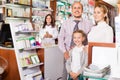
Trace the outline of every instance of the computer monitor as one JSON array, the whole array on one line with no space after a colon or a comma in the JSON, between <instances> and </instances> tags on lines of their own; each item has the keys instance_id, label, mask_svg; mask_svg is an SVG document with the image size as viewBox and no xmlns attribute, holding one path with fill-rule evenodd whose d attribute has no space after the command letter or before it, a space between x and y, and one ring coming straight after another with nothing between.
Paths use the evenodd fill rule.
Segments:
<instances>
[{"instance_id":1,"label":"computer monitor","mask_svg":"<svg viewBox=\"0 0 120 80\"><path fill-rule=\"evenodd\" d=\"M11 34L10 25L5 23L4 22L1 26L0 35L0 42L1 46L5 46L6 48L6 43L10 43L12 48L13 46L12 35Z\"/></svg>"}]
</instances>

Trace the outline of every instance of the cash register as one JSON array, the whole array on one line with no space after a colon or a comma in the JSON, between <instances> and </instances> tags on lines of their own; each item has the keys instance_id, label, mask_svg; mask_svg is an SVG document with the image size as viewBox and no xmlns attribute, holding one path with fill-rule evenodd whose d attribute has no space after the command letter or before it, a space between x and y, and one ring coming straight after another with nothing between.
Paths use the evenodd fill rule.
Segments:
<instances>
[{"instance_id":1,"label":"cash register","mask_svg":"<svg viewBox=\"0 0 120 80\"><path fill-rule=\"evenodd\" d=\"M2 22L1 23L0 28L1 26L0 31L0 46L6 47L13 48L13 42L10 28L10 25L6 23Z\"/></svg>"}]
</instances>

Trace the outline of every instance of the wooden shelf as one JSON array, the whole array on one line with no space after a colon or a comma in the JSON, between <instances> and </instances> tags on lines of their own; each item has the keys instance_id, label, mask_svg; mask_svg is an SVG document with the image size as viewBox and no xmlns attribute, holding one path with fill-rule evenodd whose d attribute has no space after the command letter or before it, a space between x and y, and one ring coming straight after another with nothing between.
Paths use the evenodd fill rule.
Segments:
<instances>
[{"instance_id":1,"label":"wooden shelf","mask_svg":"<svg viewBox=\"0 0 120 80\"><path fill-rule=\"evenodd\" d=\"M6 2L5 7L31 7L31 5L24 4L14 3L7 3Z\"/></svg>"},{"instance_id":2,"label":"wooden shelf","mask_svg":"<svg viewBox=\"0 0 120 80\"><path fill-rule=\"evenodd\" d=\"M15 3L13 4L19 5L26 6L30 7L32 5L27 4Z\"/></svg>"},{"instance_id":3,"label":"wooden shelf","mask_svg":"<svg viewBox=\"0 0 120 80\"><path fill-rule=\"evenodd\" d=\"M38 76L36 75L41 75L43 73L41 71L34 73L28 75L31 77Z\"/></svg>"},{"instance_id":4,"label":"wooden shelf","mask_svg":"<svg viewBox=\"0 0 120 80\"><path fill-rule=\"evenodd\" d=\"M52 9L42 8L38 8L34 7L31 9L35 10L46 11L54 11Z\"/></svg>"},{"instance_id":5,"label":"wooden shelf","mask_svg":"<svg viewBox=\"0 0 120 80\"><path fill-rule=\"evenodd\" d=\"M28 65L29 66L24 66L21 68L31 68L43 65L44 63L41 62L41 63Z\"/></svg>"},{"instance_id":6,"label":"wooden shelf","mask_svg":"<svg viewBox=\"0 0 120 80\"><path fill-rule=\"evenodd\" d=\"M13 16L11 17L6 17L6 19L30 19L30 17L21 17L17 16Z\"/></svg>"},{"instance_id":7,"label":"wooden shelf","mask_svg":"<svg viewBox=\"0 0 120 80\"><path fill-rule=\"evenodd\" d=\"M33 14L32 18L38 18L39 17L40 18L42 16L36 15L38 16L34 15ZM44 17L43 15L42 17Z\"/></svg>"},{"instance_id":8,"label":"wooden shelf","mask_svg":"<svg viewBox=\"0 0 120 80\"><path fill-rule=\"evenodd\" d=\"M38 49L43 47L40 46L34 46L36 47L25 48L22 50L26 51L34 49Z\"/></svg>"},{"instance_id":9,"label":"wooden shelf","mask_svg":"<svg viewBox=\"0 0 120 80\"><path fill-rule=\"evenodd\" d=\"M29 0L28 5L27 4L13 3L6 3L5 5L1 5L0 8L2 8L3 12L3 14L5 17L5 21L9 23L10 23L10 27L12 35L12 37L14 45L16 60L17 60L16 64L18 67L19 72L18 70L19 75L17 76L20 76L20 80L25 80L27 76L31 76L34 77L38 75L42 76L41 74L44 72L41 72L40 67L45 65L44 64L44 63L36 57L38 57L38 54L36 53L38 49L42 49L44 47L39 46L29 47L31 46L31 44L29 44L29 38L30 36L34 36L36 39L35 35L38 36L39 32L40 31L17 31L20 29L16 29L20 23L20 27L22 23L24 24L25 22L25 29L23 29L23 25L21 28L23 30L33 30L33 29L29 27L32 27L32 23L30 26L30 22L32 22L32 10L37 9L35 10L40 10L39 12L43 11L43 12L47 14L47 11L49 11L48 13L52 12L54 10L50 9L46 9L46 8L39 9L32 7L32 4L34 0ZM25 59L23 58L27 58L31 59L31 63L29 66L26 61L26 65L20 65L21 63L21 59ZM23 44L18 42L19 38L20 40L21 38L25 38L28 42L29 46L25 44L25 49L23 46L24 46L24 41ZM48 0L40 0L40 1L44 1L46 5L46 1L47 1L51 2ZM44 16L39 16L43 19L42 17L46 17ZM20 50L18 46L22 47L21 48ZM26 29L28 27L31 29ZM39 3L43 4L41 2ZM23 17L26 16L28 17ZM22 45L17 45L20 44ZM27 47L28 47L30 48L26 48ZM18 80L17 77L16 79ZM14 79L9 79L12 80ZM29 4L30 2L30 6ZM27 24L29 25L26 25ZM32 64L33 63L35 64Z\"/></svg>"},{"instance_id":10,"label":"wooden shelf","mask_svg":"<svg viewBox=\"0 0 120 80\"><path fill-rule=\"evenodd\" d=\"M31 33L38 33L40 31L19 31L17 32L16 33L16 34L20 34Z\"/></svg>"}]
</instances>

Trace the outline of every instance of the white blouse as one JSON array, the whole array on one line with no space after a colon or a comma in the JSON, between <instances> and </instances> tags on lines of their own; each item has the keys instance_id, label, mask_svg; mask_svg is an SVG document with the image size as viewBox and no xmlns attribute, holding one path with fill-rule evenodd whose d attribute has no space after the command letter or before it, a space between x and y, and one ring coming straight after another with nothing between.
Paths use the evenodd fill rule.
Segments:
<instances>
[{"instance_id":1,"label":"white blouse","mask_svg":"<svg viewBox=\"0 0 120 80\"><path fill-rule=\"evenodd\" d=\"M85 46L77 47L78 46L74 47L72 53L72 57L71 68L72 72L75 72L76 73L80 70L81 66L80 62L81 58L80 54L83 49L83 47Z\"/></svg>"},{"instance_id":2,"label":"white blouse","mask_svg":"<svg viewBox=\"0 0 120 80\"><path fill-rule=\"evenodd\" d=\"M88 42L98 42L109 43L113 43L113 30L106 22L102 21L103 22L99 22L98 25L97 24L94 28L93 26L91 30L88 34Z\"/></svg>"},{"instance_id":3,"label":"white blouse","mask_svg":"<svg viewBox=\"0 0 120 80\"><path fill-rule=\"evenodd\" d=\"M49 25L50 26L46 25L45 28L40 29L40 33L39 34L41 39L46 40L51 42L51 41L55 42L54 39L56 39L58 36L58 31L56 27L52 28L52 27L53 26ZM53 36L52 38L44 38L44 36L46 33L47 32Z\"/></svg>"}]
</instances>

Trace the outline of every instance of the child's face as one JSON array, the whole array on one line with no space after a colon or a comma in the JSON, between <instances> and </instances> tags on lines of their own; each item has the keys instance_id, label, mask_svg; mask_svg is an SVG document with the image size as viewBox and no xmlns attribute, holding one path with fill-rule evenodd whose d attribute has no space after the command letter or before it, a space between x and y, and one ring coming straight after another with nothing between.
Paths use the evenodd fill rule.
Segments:
<instances>
[{"instance_id":1,"label":"child's face","mask_svg":"<svg viewBox=\"0 0 120 80\"><path fill-rule=\"evenodd\" d=\"M74 33L73 36L73 40L76 46L78 46L82 45L82 43L84 39L84 38L81 33Z\"/></svg>"}]
</instances>

